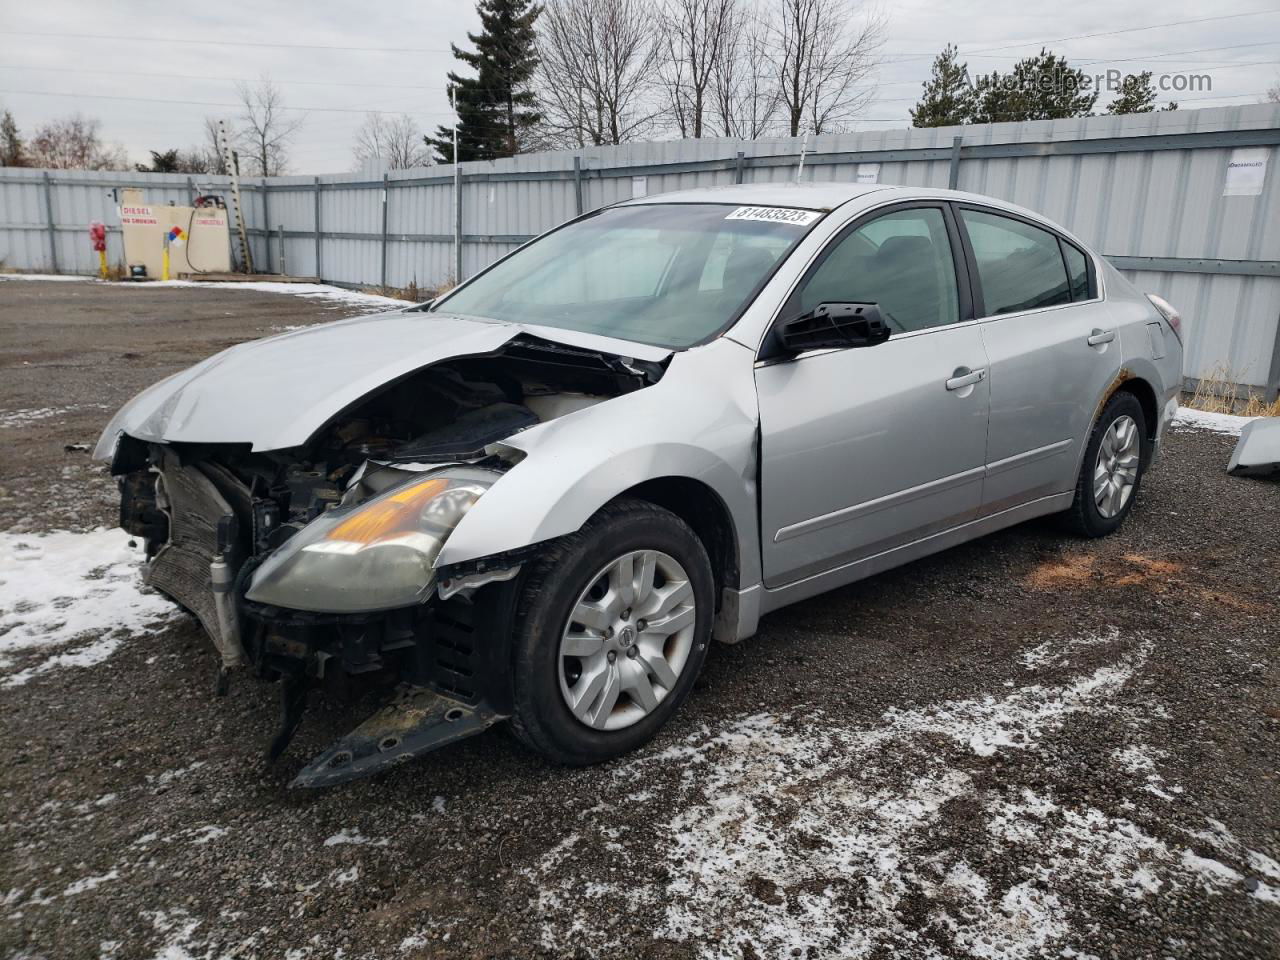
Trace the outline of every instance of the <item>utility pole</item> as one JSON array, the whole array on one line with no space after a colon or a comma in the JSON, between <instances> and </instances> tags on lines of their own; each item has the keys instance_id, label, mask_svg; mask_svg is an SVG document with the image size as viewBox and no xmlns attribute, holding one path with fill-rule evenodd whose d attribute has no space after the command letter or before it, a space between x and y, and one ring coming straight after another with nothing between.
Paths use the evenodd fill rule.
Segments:
<instances>
[{"instance_id":1,"label":"utility pole","mask_svg":"<svg viewBox=\"0 0 1280 960\"><path fill-rule=\"evenodd\" d=\"M454 186L453 196L454 204L454 262L455 270L454 281L455 285L462 282L462 246L461 225L462 217L460 187L460 161L458 149L458 115L456 101L456 88L451 85L450 94L453 111L453 140Z\"/></svg>"},{"instance_id":2,"label":"utility pole","mask_svg":"<svg viewBox=\"0 0 1280 960\"><path fill-rule=\"evenodd\" d=\"M225 121L220 119L217 121L218 133L218 145L230 179L235 209L236 225L240 248L240 258L244 272L250 274L254 273L251 252L248 242L241 198L238 163L238 159L231 149Z\"/></svg>"}]
</instances>

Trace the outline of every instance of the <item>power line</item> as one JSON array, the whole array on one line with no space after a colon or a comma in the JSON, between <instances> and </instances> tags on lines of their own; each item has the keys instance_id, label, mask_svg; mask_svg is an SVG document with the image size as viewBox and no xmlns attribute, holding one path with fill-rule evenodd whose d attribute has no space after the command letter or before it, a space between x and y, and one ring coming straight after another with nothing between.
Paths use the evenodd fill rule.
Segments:
<instances>
[{"instance_id":1,"label":"power line","mask_svg":"<svg viewBox=\"0 0 1280 960\"><path fill-rule=\"evenodd\" d=\"M63 66L48 67L0 64L0 69L13 70L27 70L66 73L91 74L211 81L257 84L259 79L159 72L127 71L102 69L74 68ZM387 83L366 83L343 81L320 81L277 79L273 77L269 82L279 85L301 85L435 91L446 91L446 86L415 85Z\"/></svg>"},{"instance_id":2,"label":"power line","mask_svg":"<svg viewBox=\"0 0 1280 960\"><path fill-rule=\"evenodd\" d=\"M201 37L156 37L132 35L116 35L84 33L26 31L4 30L0 35L50 37L67 39L122 40L137 43L177 43L203 45L311 49L381 53L452 53L451 49L441 48L368 47L316 44L271 42L267 41L219 40Z\"/></svg>"},{"instance_id":3,"label":"power line","mask_svg":"<svg viewBox=\"0 0 1280 960\"><path fill-rule=\"evenodd\" d=\"M1028 46L1041 46L1048 44L1118 35L1184 25L1280 13L1280 8L1246 13L1240 13L1176 21L1095 33L1033 41L1028 41L1000 46L981 48L976 50L959 52L967 55L1012 49Z\"/></svg>"}]
</instances>

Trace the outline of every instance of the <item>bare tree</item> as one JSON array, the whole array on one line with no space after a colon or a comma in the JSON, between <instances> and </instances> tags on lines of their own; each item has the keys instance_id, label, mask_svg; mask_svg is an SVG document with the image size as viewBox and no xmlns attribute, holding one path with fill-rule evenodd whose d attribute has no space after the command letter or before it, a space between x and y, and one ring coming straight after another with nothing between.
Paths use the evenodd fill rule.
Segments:
<instances>
[{"instance_id":1,"label":"bare tree","mask_svg":"<svg viewBox=\"0 0 1280 960\"><path fill-rule=\"evenodd\" d=\"M407 114L391 116L380 113L369 113L357 131L353 153L358 165L377 159L389 169L396 170L425 166L431 163L431 150L423 140L423 132L415 120Z\"/></svg>"},{"instance_id":2,"label":"bare tree","mask_svg":"<svg viewBox=\"0 0 1280 960\"><path fill-rule=\"evenodd\" d=\"M542 107L547 142L557 145L578 146L622 143L644 137L653 127L657 109L654 101L654 69L660 49L655 41L653 14L645 0L549 0L539 23L539 99Z\"/></svg>"},{"instance_id":3,"label":"bare tree","mask_svg":"<svg viewBox=\"0 0 1280 960\"><path fill-rule=\"evenodd\" d=\"M779 104L777 81L770 63L771 32L769 27L752 7L739 3L732 12L725 38L715 62L712 77L712 95L715 120L724 136L746 139L755 139L770 133L776 125Z\"/></svg>"},{"instance_id":4,"label":"bare tree","mask_svg":"<svg viewBox=\"0 0 1280 960\"><path fill-rule=\"evenodd\" d=\"M237 89L244 111L240 118L242 126L239 137L242 155L248 168L246 172L262 176L276 176L286 172L288 165L288 143L304 123L305 117L287 117L282 92L266 77L253 86L243 83L237 84Z\"/></svg>"},{"instance_id":5,"label":"bare tree","mask_svg":"<svg viewBox=\"0 0 1280 960\"><path fill-rule=\"evenodd\" d=\"M1277 77L1276 83L1267 90L1265 97L1265 102L1276 103L1280 103L1280 77Z\"/></svg>"},{"instance_id":6,"label":"bare tree","mask_svg":"<svg viewBox=\"0 0 1280 960\"><path fill-rule=\"evenodd\" d=\"M798 136L804 126L815 135L837 129L853 118L866 106L875 91L865 82L877 67L877 54L884 40L885 20L875 11L866 11L860 18L857 4L843 0L774 0L776 19L773 29L771 60L777 79L780 100L789 135Z\"/></svg>"},{"instance_id":7,"label":"bare tree","mask_svg":"<svg viewBox=\"0 0 1280 960\"><path fill-rule=\"evenodd\" d=\"M721 60L733 26L740 0L664 0L660 16L661 67L660 74L673 124L682 137L700 138L704 135L705 119L712 111L712 87L717 65Z\"/></svg>"},{"instance_id":8,"label":"bare tree","mask_svg":"<svg viewBox=\"0 0 1280 960\"><path fill-rule=\"evenodd\" d=\"M99 135L100 120L77 114L49 122L38 129L27 147L31 166L56 169L123 170L128 168L128 161L124 149L117 144L104 144Z\"/></svg>"}]
</instances>

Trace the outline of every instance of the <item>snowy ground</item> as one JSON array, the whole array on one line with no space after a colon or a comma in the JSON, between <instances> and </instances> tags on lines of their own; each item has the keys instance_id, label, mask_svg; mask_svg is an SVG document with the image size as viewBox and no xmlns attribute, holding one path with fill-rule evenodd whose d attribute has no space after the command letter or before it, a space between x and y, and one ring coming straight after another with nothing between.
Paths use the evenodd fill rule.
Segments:
<instances>
[{"instance_id":1,"label":"snowy ground","mask_svg":"<svg viewBox=\"0 0 1280 960\"><path fill-rule=\"evenodd\" d=\"M229 282L179 280L127 283L128 288L139 292L180 288L199 288L289 295L324 301L338 305L387 309L400 309L411 304L405 300L351 290L326 284L264 281ZM86 276L34 274L0 274L0 281L44 281L81 282L119 286L123 284Z\"/></svg>"},{"instance_id":2,"label":"snowy ground","mask_svg":"<svg viewBox=\"0 0 1280 960\"><path fill-rule=\"evenodd\" d=\"M0 870L0 956L163 960L578 956L773 958L1259 958L1280 956L1280 808L1274 787L1280 708L1275 615L1280 557L1266 521L1280 505L1276 483L1225 477L1232 435L1246 420L1183 410L1132 521L1119 536L1088 544L1030 525L769 616L752 642L715 650L696 693L656 744L613 764L585 770L552 769L493 733L346 789L301 794L284 789L291 772L352 720L318 708L283 765L265 770L257 755L276 717L272 689L244 676L223 701L211 696L215 659L191 618L139 585L140 552L120 530L0 533L0 734L6 742ZM0 423L7 451L65 419L88 416L100 396L59 403L61 388L11 401ZM113 493L101 471L63 454L61 433L46 472L21 479L23 496L69 483Z\"/></svg>"}]
</instances>

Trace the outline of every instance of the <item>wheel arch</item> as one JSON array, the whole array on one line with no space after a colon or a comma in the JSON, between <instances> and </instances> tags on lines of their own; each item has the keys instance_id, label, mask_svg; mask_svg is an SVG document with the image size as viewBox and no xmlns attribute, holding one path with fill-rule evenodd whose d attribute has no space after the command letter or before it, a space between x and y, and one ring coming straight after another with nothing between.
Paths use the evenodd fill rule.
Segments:
<instances>
[{"instance_id":1,"label":"wheel arch","mask_svg":"<svg viewBox=\"0 0 1280 960\"><path fill-rule=\"evenodd\" d=\"M741 579L738 533L729 507L712 487L696 479L684 476L664 476L647 480L619 493L618 497L644 500L670 511L690 526L707 551L715 581L717 608L721 601L721 593L724 588L738 589Z\"/></svg>"},{"instance_id":2,"label":"wheel arch","mask_svg":"<svg viewBox=\"0 0 1280 960\"><path fill-rule=\"evenodd\" d=\"M1154 440L1157 434L1159 423L1159 407L1155 389L1148 381L1138 376L1134 376L1118 384L1103 401L1102 407L1117 393L1124 392L1132 394L1139 401L1144 415L1147 439Z\"/></svg>"}]
</instances>

